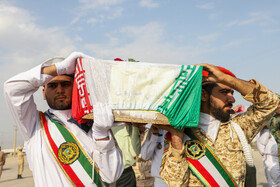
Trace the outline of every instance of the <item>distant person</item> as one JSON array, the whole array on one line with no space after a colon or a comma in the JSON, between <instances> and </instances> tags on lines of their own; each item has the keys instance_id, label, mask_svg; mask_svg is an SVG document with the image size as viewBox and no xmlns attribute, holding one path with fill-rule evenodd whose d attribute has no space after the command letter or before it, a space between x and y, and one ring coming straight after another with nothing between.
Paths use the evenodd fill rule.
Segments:
<instances>
[{"instance_id":1,"label":"distant person","mask_svg":"<svg viewBox=\"0 0 280 187\"><path fill-rule=\"evenodd\" d=\"M137 178L137 187L153 187L154 179L151 175L151 159L145 160L143 159L142 154L139 154L136 160L137 160L137 167L139 171L139 174ZM148 125L142 124L138 126L140 127L139 128L141 137L141 152L142 150L142 146L147 136L148 128L145 127Z\"/></svg>"},{"instance_id":2,"label":"distant person","mask_svg":"<svg viewBox=\"0 0 280 187\"><path fill-rule=\"evenodd\" d=\"M116 182L123 170L121 151L117 147L110 130L114 123L114 118L110 106L98 103L94 105L94 124L91 120L91 128L86 132L80 126L71 116L72 102L73 76L76 66L76 60L80 57L85 57L85 54L74 52L67 59L58 58L54 58L27 71L19 74L6 81L4 85L4 91L7 103L25 141L25 147L27 154L29 166L33 173L35 186L61 186L65 187L70 186L101 186L103 181L110 183ZM44 87L43 92L43 96L50 108L44 113L37 110L33 95L40 87Z\"/></svg>"},{"instance_id":3,"label":"distant person","mask_svg":"<svg viewBox=\"0 0 280 187\"><path fill-rule=\"evenodd\" d=\"M1 149L1 145L0 147L0 178L1 178L3 167L5 164L6 156L5 158L5 154Z\"/></svg>"},{"instance_id":4,"label":"distant person","mask_svg":"<svg viewBox=\"0 0 280 187\"><path fill-rule=\"evenodd\" d=\"M23 147L18 147L17 158L18 156L18 174L17 179L22 179L22 173L24 169L24 158Z\"/></svg>"},{"instance_id":5,"label":"distant person","mask_svg":"<svg viewBox=\"0 0 280 187\"><path fill-rule=\"evenodd\" d=\"M257 143L258 149L263 158L264 167L265 171L266 177L269 187L274 186L272 187L280 186L280 154L280 126L279 128L280 122L280 105L278 105L278 107L275 113L269 121L266 127L262 129L257 140ZM277 94L279 98L280 98L280 94Z\"/></svg>"},{"instance_id":6,"label":"distant person","mask_svg":"<svg viewBox=\"0 0 280 187\"><path fill-rule=\"evenodd\" d=\"M234 107L233 108L233 109L235 113L246 112L248 107L241 104L239 104Z\"/></svg>"},{"instance_id":7,"label":"distant person","mask_svg":"<svg viewBox=\"0 0 280 187\"><path fill-rule=\"evenodd\" d=\"M160 176L160 170L164 148L164 137L167 131L160 129L156 128L155 125L152 125L147 134L147 136L145 140L142 145L141 150L142 159L147 160L152 159L151 172L151 176L154 177L154 187L168 187L168 185L164 182Z\"/></svg>"},{"instance_id":8,"label":"distant person","mask_svg":"<svg viewBox=\"0 0 280 187\"><path fill-rule=\"evenodd\" d=\"M279 104L277 109L275 113L271 119L269 121L267 125L277 144L278 152L278 156L279 166L280 164L280 104ZM280 99L280 95L278 94L277 94L279 99Z\"/></svg>"},{"instance_id":9,"label":"distant person","mask_svg":"<svg viewBox=\"0 0 280 187\"><path fill-rule=\"evenodd\" d=\"M260 131L259 136L257 139L257 146L260 153L262 155L265 173L268 184L269 187L279 187L280 185L280 171L278 158L278 154L277 143L272 135L270 131L266 126L265 128Z\"/></svg>"}]
</instances>

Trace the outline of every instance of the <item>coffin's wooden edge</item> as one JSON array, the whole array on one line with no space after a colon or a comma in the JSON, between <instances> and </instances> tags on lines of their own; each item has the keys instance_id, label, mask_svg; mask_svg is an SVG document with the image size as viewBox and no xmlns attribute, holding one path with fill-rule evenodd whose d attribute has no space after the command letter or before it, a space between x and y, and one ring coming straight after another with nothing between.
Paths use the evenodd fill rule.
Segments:
<instances>
[{"instance_id":1,"label":"coffin's wooden edge","mask_svg":"<svg viewBox=\"0 0 280 187\"><path fill-rule=\"evenodd\" d=\"M115 121L122 122L144 123L160 124L164 125L168 125L170 124L168 118L160 112L154 111L136 110L113 110L113 114L115 119ZM90 113L85 115L81 118L86 119L92 119L94 118L93 113ZM138 116L151 116L152 113L153 118L144 118ZM128 113L133 112L134 116L132 116Z\"/></svg>"}]
</instances>

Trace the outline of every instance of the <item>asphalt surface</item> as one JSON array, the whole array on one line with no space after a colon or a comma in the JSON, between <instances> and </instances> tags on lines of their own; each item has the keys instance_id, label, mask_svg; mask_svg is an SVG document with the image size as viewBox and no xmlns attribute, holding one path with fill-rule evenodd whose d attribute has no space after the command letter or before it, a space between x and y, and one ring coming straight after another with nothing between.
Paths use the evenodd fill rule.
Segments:
<instances>
[{"instance_id":1,"label":"asphalt surface","mask_svg":"<svg viewBox=\"0 0 280 187\"><path fill-rule=\"evenodd\" d=\"M27 161L25 156L25 160L23 173L22 175L23 179L17 179L18 172L18 168L17 157L9 156L7 157L6 158L6 163L3 168L2 175L0 179L0 187L34 187L33 176L31 171L29 170Z\"/></svg>"},{"instance_id":2,"label":"asphalt surface","mask_svg":"<svg viewBox=\"0 0 280 187\"><path fill-rule=\"evenodd\" d=\"M25 156L25 163L24 170L22 175L23 179L17 179L17 167L18 169L17 161L17 157L9 156L8 156L6 160L6 164L3 169L2 175L0 179L0 187L33 187L34 185L32 172L29 170L27 162ZM257 187L268 187L264 172L262 159L261 156L256 149L253 149L254 159L257 170Z\"/></svg>"}]
</instances>

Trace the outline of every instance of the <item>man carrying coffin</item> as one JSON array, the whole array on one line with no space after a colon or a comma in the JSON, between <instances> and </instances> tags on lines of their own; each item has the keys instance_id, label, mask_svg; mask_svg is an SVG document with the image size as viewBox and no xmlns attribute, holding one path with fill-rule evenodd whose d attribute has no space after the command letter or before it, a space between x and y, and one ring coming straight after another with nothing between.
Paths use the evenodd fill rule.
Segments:
<instances>
[{"instance_id":1,"label":"man carrying coffin","mask_svg":"<svg viewBox=\"0 0 280 187\"><path fill-rule=\"evenodd\" d=\"M269 120L278 106L279 100L276 94L267 89L255 80L245 81L237 78L229 71L223 68L217 68L216 66L205 64L199 64L209 73L204 78L202 85L201 102L201 110L199 122L199 126L194 128L185 128L182 132L170 126L161 126L159 127L169 131L166 136L165 147L162 164L160 172L163 180L170 186L245 186L246 162L252 162L248 156L248 145L259 131L266 125L265 121ZM245 99L253 104L247 111L231 119L232 106L235 101L233 94L233 90L238 91Z\"/></svg>"},{"instance_id":2,"label":"man carrying coffin","mask_svg":"<svg viewBox=\"0 0 280 187\"><path fill-rule=\"evenodd\" d=\"M114 125L114 119L111 108L106 105L96 104L94 107L94 122L91 129L87 132L82 130L71 116L72 93L73 83L73 74L75 70L76 62L76 58L86 56L81 53L72 53L68 58L64 59L54 58L28 71L19 74L6 81L4 87L6 99L13 116L25 140L25 146L30 167L34 175L35 186L101 186L103 181L111 183L117 180L123 171L122 156L120 151L116 146L113 138L109 130ZM50 108L44 113L38 111L32 95L38 90L40 86L44 86L43 92L44 98L47 102Z\"/></svg>"}]
</instances>

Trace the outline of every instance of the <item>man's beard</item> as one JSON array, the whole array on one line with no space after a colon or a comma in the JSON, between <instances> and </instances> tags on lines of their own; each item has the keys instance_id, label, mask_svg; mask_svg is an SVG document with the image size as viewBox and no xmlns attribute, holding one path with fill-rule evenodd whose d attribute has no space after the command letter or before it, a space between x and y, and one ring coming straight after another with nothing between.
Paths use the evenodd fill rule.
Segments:
<instances>
[{"instance_id":1,"label":"man's beard","mask_svg":"<svg viewBox=\"0 0 280 187\"><path fill-rule=\"evenodd\" d=\"M228 104L224 105L224 107L222 108L218 108L212 105L214 104L210 101L209 106L210 104L210 110L213 116L217 119L224 123L224 122L228 122L230 119L230 114L231 114L233 110L229 110L225 112L224 113L223 108L229 106L233 107L232 106L232 104Z\"/></svg>"},{"instance_id":2,"label":"man's beard","mask_svg":"<svg viewBox=\"0 0 280 187\"><path fill-rule=\"evenodd\" d=\"M50 108L57 110L66 110L71 109L72 105L71 105L72 103L71 102L67 103L63 102L58 102L60 101L57 102L55 98L57 97L57 96L54 98L54 102L51 102L51 101L47 96L46 94L46 99L48 104ZM67 98L66 95L65 97Z\"/></svg>"}]
</instances>

